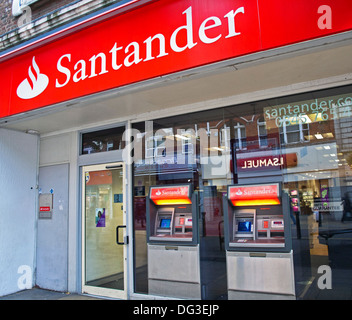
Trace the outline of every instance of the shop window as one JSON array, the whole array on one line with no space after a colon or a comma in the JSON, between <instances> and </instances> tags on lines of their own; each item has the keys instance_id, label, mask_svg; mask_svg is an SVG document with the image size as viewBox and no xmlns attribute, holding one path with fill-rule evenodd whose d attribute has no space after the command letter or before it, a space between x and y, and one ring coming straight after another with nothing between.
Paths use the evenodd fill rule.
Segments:
<instances>
[{"instance_id":1,"label":"shop window","mask_svg":"<svg viewBox=\"0 0 352 320\"><path fill-rule=\"evenodd\" d=\"M230 140L234 138L236 149L237 150L246 150L247 148L247 144L246 129L245 125L242 124L238 122L237 121L233 127L233 132L231 133L231 128L228 124L227 126L225 123L220 132L220 142L221 146L219 146L225 150L229 150L230 144ZM231 134L234 135L234 137L231 137Z\"/></svg>"},{"instance_id":2,"label":"shop window","mask_svg":"<svg viewBox=\"0 0 352 320\"><path fill-rule=\"evenodd\" d=\"M148 160L149 159L154 157L155 143L154 137L149 137L151 138L146 139L145 146L145 156Z\"/></svg>"},{"instance_id":3,"label":"shop window","mask_svg":"<svg viewBox=\"0 0 352 320\"><path fill-rule=\"evenodd\" d=\"M152 186L191 184L193 192L197 194L199 233L201 282L204 287L202 299L227 299L226 259L224 241L224 216L223 201L228 186L235 183L249 185L262 184L272 182L279 183L283 193L289 197L285 209L289 219L295 276L295 293L297 299L351 299L352 239L352 151L351 116L352 86L290 96L194 113L153 120L153 133L148 132L146 123L134 123L133 128L138 129L145 148L145 158L163 154L166 140L172 139L176 158L192 151L196 161L189 163L164 163L136 162L133 170L135 258L135 292L149 294L146 219L146 201ZM332 271L332 290L324 290L319 287L324 275L317 272L320 266L328 266ZM169 136L161 135L159 129L170 130ZM194 128L194 136L187 136L188 128ZM184 205L178 205L174 210L181 210Z\"/></svg>"},{"instance_id":4,"label":"shop window","mask_svg":"<svg viewBox=\"0 0 352 320\"><path fill-rule=\"evenodd\" d=\"M187 130L182 129L181 131L181 135L179 135L177 136L181 139L182 147L182 154L186 155L187 154L192 155L193 153L193 145L192 140L190 136L186 131Z\"/></svg>"},{"instance_id":5,"label":"shop window","mask_svg":"<svg viewBox=\"0 0 352 320\"><path fill-rule=\"evenodd\" d=\"M12 12L13 16L17 16L16 17L22 14L26 7L31 5L40 0L12 0Z\"/></svg>"},{"instance_id":6,"label":"shop window","mask_svg":"<svg viewBox=\"0 0 352 320\"><path fill-rule=\"evenodd\" d=\"M260 117L257 121L258 133L259 147L267 147L268 145L268 140L266 124L264 117Z\"/></svg>"},{"instance_id":7,"label":"shop window","mask_svg":"<svg viewBox=\"0 0 352 320\"><path fill-rule=\"evenodd\" d=\"M225 150L229 150L230 146L230 142L231 138L230 133L230 127L229 127L225 125L224 126L221 130L221 137L220 142L221 146L219 146ZM237 144L236 145L237 147Z\"/></svg>"},{"instance_id":8,"label":"shop window","mask_svg":"<svg viewBox=\"0 0 352 320\"><path fill-rule=\"evenodd\" d=\"M167 156L166 155L166 151L165 138L166 140L169 135L169 137L173 137L173 129L171 128L166 128L162 130L161 134L156 134L152 136L147 138L145 142L145 157L148 159L156 159Z\"/></svg>"},{"instance_id":9,"label":"shop window","mask_svg":"<svg viewBox=\"0 0 352 320\"><path fill-rule=\"evenodd\" d=\"M97 131L82 134L81 154L91 154L96 153L123 149L125 147L125 143L123 140L123 134L125 130L124 126L114 128Z\"/></svg>"},{"instance_id":10,"label":"shop window","mask_svg":"<svg viewBox=\"0 0 352 320\"><path fill-rule=\"evenodd\" d=\"M281 127L280 128L280 140L282 144L291 144L296 143L305 142L309 141L307 137L309 137L309 126L310 125L301 123L294 125L287 125L283 122Z\"/></svg>"},{"instance_id":11,"label":"shop window","mask_svg":"<svg viewBox=\"0 0 352 320\"><path fill-rule=\"evenodd\" d=\"M246 127L242 124L238 122L234 127L234 131L236 148L238 150L243 150L247 148L246 129Z\"/></svg>"}]
</instances>

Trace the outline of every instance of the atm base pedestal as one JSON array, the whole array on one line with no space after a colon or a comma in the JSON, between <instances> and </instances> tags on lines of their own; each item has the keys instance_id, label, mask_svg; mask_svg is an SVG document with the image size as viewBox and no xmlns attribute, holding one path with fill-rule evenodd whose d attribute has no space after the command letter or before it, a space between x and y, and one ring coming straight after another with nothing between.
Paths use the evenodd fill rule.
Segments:
<instances>
[{"instance_id":1,"label":"atm base pedestal","mask_svg":"<svg viewBox=\"0 0 352 320\"><path fill-rule=\"evenodd\" d=\"M201 293L200 284L195 283L177 282L159 280L149 279L148 282L149 290L149 294L151 294L168 297L178 298L193 299L197 299L195 300L201 299Z\"/></svg>"},{"instance_id":2,"label":"atm base pedestal","mask_svg":"<svg viewBox=\"0 0 352 320\"><path fill-rule=\"evenodd\" d=\"M245 292L228 290L228 300L296 300L296 297L293 295L286 295L272 294L267 293L249 292Z\"/></svg>"},{"instance_id":3,"label":"atm base pedestal","mask_svg":"<svg viewBox=\"0 0 352 320\"><path fill-rule=\"evenodd\" d=\"M262 299L295 299L295 293L293 259L293 255L292 251L288 253L258 252L243 252L227 251L226 255L227 263L228 287L228 295L229 299Z\"/></svg>"},{"instance_id":4,"label":"atm base pedestal","mask_svg":"<svg viewBox=\"0 0 352 320\"><path fill-rule=\"evenodd\" d=\"M194 246L156 245L148 244L148 274L149 294L182 298L201 299L200 270L199 245Z\"/></svg>"}]
</instances>

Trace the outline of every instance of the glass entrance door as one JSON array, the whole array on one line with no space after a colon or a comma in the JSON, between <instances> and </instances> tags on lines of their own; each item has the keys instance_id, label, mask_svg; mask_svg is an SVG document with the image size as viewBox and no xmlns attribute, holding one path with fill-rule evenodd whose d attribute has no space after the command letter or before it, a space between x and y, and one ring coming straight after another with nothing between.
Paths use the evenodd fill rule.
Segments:
<instances>
[{"instance_id":1,"label":"glass entrance door","mask_svg":"<svg viewBox=\"0 0 352 320\"><path fill-rule=\"evenodd\" d=\"M125 189L124 185L125 179L124 163L114 163L112 164L96 165L83 167L82 174L82 211L83 215L82 220L82 291L86 293L125 299L127 296L126 284L127 286L126 271L126 248L127 242L126 232Z\"/></svg>"}]
</instances>

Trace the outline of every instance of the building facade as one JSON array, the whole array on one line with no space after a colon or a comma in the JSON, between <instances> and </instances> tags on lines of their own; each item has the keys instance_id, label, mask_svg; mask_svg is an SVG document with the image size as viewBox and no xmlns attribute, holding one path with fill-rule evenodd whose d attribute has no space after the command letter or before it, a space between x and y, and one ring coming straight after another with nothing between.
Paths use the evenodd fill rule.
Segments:
<instances>
[{"instance_id":1,"label":"building facade","mask_svg":"<svg viewBox=\"0 0 352 320\"><path fill-rule=\"evenodd\" d=\"M1 72L0 131L1 212L0 237L0 296L35 286L58 291L80 292L126 299L184 298L199 299L351 299L352 239L351 139L352 67L349 57L352 46L351 4L347 0L331 1L228 1L159 0L109 1L90 0L72 1L7 1L1 3L0 68Z\"/></svg>"}]
</instances>

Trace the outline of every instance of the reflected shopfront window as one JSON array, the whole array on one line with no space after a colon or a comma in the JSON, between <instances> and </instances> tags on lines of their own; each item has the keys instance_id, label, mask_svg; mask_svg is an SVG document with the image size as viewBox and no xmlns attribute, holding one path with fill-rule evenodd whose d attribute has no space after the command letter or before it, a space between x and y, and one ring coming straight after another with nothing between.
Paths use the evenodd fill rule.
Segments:
<instances>
[{"instance_id":1,"label":"reflected shopfront window","mask_svg":"<svg viewBox=\"0 0 352 320\"><path fill-rule=\"evenodd\" d=\"M82 148L80 151L82 155L96 153L100 152L104 152L123 149L125 145L123 139L122 141L124 131L126 127L122 126L98 131L83 133L81 138L82 142L81 144Z\"/></svg>"},{"instance_id":2,"label":"reflected shopfront window","mask_svg":"<svg viewBox=\"0 0 352 320\"><path fill-rule=\"evenodd\" d=\"M284 193L289 196L291 239L294 267L295 294L297 299L351 299L352 241L352 169L352 117L352 87L338 88L205 111L134 124L134 187L135 293L150 293L148 285L147 229L146 207L151 186L190 184L197 195L198 207L199 252L202 299L227 299L227 284L228 274L224 238L224 212L223 201L229 185L246 184L279 183ZM332 290L321 289L318 284L321 274L317 270L322 266L330 266L332 273Z\"/></svg>"}]
</instances>

